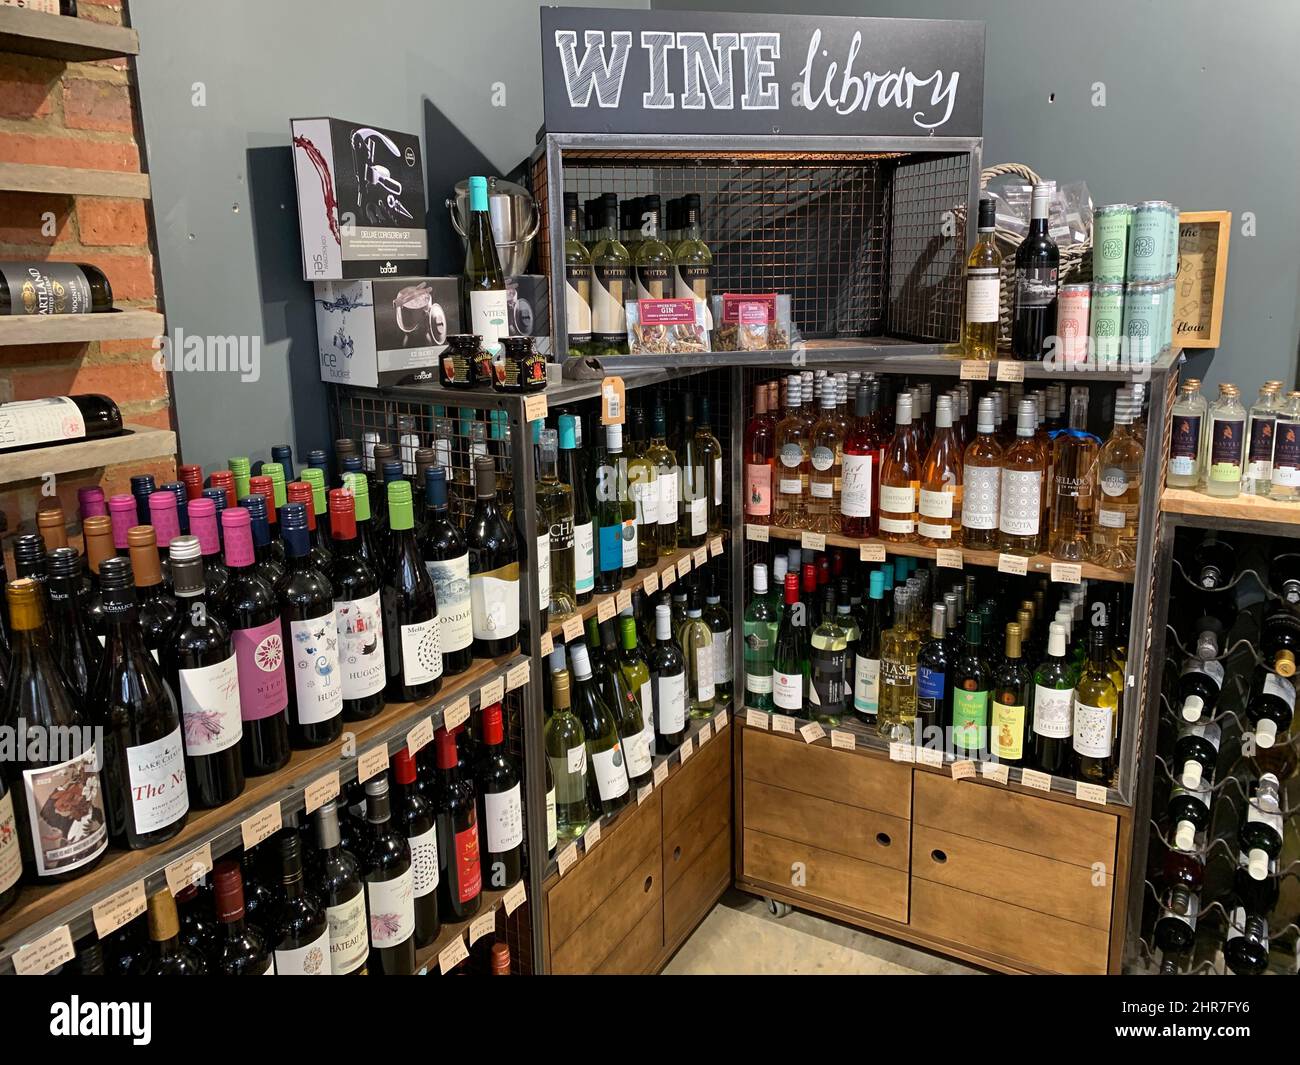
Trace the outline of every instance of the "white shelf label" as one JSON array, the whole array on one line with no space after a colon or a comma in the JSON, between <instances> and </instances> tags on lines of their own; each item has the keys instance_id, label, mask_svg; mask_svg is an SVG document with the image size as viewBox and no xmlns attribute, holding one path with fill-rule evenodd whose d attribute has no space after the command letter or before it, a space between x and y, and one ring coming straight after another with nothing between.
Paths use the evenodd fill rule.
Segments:
<instances>
[{"instance_id":1,"label":"white shelf label","mask_svg":"<svg viewBox=\"0 0 1300 1065\"><path fill-rule=\"evenodd\" d=\"M969 760L962 760L954 762L951 768L951 775L953 780L961 780L975 777L977 770L974 762Z\"/></svg>"},{"instance_id":2,"label":"white shelf label","mask_svg":"<svg viewBox=\"0 0 1300 1065\"><path fill-rule=\"evenodd\" d=\"M337 797L341 792L339 771L335 770L310 784L304 791L305 814L309 815L329 801Z\"/></svg>"},{"instance_id":3,"label":"white shelf label","mask_svg":"<svg viewBox=\"0 0 1300 1065\"><path fill-rule=\"evenodd\" d=\"M746 523L745 530L746 539L755 542L765 543L769 541L769 526Z\"/></svg>"},{"instance_id":4,"label":"white shelf label","mask_svg":"<svg viewBox=\"0 0 1300 1065\"><path fill-rule=\"evenodd\" d=\"M470 715L470 702L468 696L463 696L444 710L444 726L449 733L453 731L468 720Z\"/></svg>"},{"instance_id":5,"label":"white shelf label","mask_svg":"<svg viewBox=\"0 0 1300 1065\"><path fill-rule=\"evenodd\" d=\"M1075 796L1079 800L1104 805L1107 800L1107 790L1104 786L1082 782L1076 782Z\"/></svg>"},{"instance_id":6,"label":"white shelf label","mask_svg":"<svg viewBox=\"0 0 1300 1065\"><path fill-rule=\"evenodd\" d=\"M860 545L860 561L867 562L884 562L886 559L886 550L883 544L875 543L864 543Z\"/></svg>"},{"instance_id":7,"label":"white shelf label","mask_svg":"<svg viewBox=\"0 0 1300 1065\"><path fill-rule=\"evenodd\" d=\"M889 752L890 760L899 762L914 763L916 749L912 744L908 743L891 742L889 745Z\"/></svg>"},{"instance_id":8,"label":"white shelf label","mask_svg":"<svg viewBox=\"0 0 1300 1065\"><path fill-rule=\"evenodd\" d=\"M984 779L1005 785L1009 780L1009 767L1003 764L983 761L980 765L981 775Z\"/></svg>"},{"instance_id":9,"label":"white shelf label","mask_svg":"<svg viewBox=\"0 0 1300 1065\"><path fill-rule=\"evenodd\" d=\"M806 743L811 744L825 737L826 733L822 725L817 722L809 722L799 729L800 734Z\"/></svg>"},{"instance_id":10,"label":"white shelf label","mask_svg":"<svg viewBox=\"0 0 1300 1065\"><path fill-rule=\"evenodd\" d=\"M998 572L1013 575L1027 576L1028 568L1028 559L1022 556L1000 553L998 557Z\"/></svg>"},{"instance_id":11,"label":"white shelf label","mask_svg":"<svg viewBox=\"0 0 1300 1065\"><path fill-rule=\"evenodd\" d=\"M357 778L359 783L363 783L372 777L387 769L389 762L387 746L382 744L367 751L357 758Z\"/></svg>"},{"instance_id":12,"label":"white shelf label","mask_svg":"<svg viewBox=\"0 0 1300 1065\"><path fill-rule=\"evenodd\" d=\"M824 551L826 546L826 539L824 534L804 531L801 534L801 547L803 550Z\"/></svg>"},{"instance_id":13,"label":"white shelf label","mask_svg":"<svg viewBox=\"0 0 1300 1065\"><path fill-rule=\"evenodd\" d=\"M771 714L771 721L772 731L786 733L793 735L796 731L796 721L794 717L786 715L776 714Z\"/></svg>"},{"instance_id":14,"label":"white shelf label","mask_svg":"<svg viewBox=\"0 0 1300 1065\"><path fill-rule=\"evenodd\" d=\"M1050 575L1053 582L1077 585L1081 583L1082 576L1080 564L1074 563L1066 563L1052 562Z\"/></svg>"},{"instance_id":15,"label":"white shelf label","mask_svg":"<svg viewBox=\"0 0 1300 1065\"><path fill-rule=\"evenodd\" d=\"M987 381L989 377L990 362L983 360L968 360L961 361L960 380L967 381Z\"/></svg>"},{"instance_id":16,"label":"white shelf label","mask_svg":"<svg viewBox=\"0 0 1300 1065\"><path fill-rule=\"evenodd\" d=\"M146 912L146 898L144 881L140 880L94 904L92 908L92 917L97 936L102 939Z\"/></svg>"},{"instance_id":17,"label":"white shelf label","mask_svg":"<svg viewBox=\"0 0 1300 1065\"><path fill-rule=\"evenodd\" d=\"M168 865L165 869L165 876L170 890L174 896L187 887L199 882L212 871L213 863L210 843L206 843Z\"/></svg>"},{"instance_id":18,"label":"white shelf label","mask_svg":"<svg viewBox=\"0 0 1300 1065\"><path fill-rule=\"evenodd\" d=\"M17 975L44 975L56 968L72 960L75 956L75 951L68 926L64 925L53 930L42 937L20 948L14 955L12 961Z\"/></svg>"},{"instance_id":19,"label":"white shelf label","mask_svg":"<svg viewBox=\"0 0 1300 1065\"><path fill-rule=\"evenodd\" d=\"M1021 361L1003 359L998 361L996 380L1000 382L1023 382L1025 378L1025 367Z\"/></svg>"},{"instance_id":20,"label":"white shelf label","mask_svg":"<svg viewBox=\"0 0 1300 1065\"><path fill-rule=\"evenodd\" d=\"M840 730L832 730L830 734L831 744L833 748L852 751L856 750L856 739L854 734Z\"/></svg>"},{"instance_id":21,"label":"white shelf label","mask_svg":"<svg viewBox=\"0 0 1300 1065\"><path fill-rule=\"evenodd\" d=\"M917 747L915 761L934 768L942 768L944 761L944 753L942 749L935 748Z\"/></svg>"},{"instance_id":22,"label":"white shelf label","mask_svg":"<svg viewBox=\"0 0 1300 1065\"><path fill-rule=\"evenodd\" d=\"M264 808L241 823L241 833L244 850L251 849L281 829L282 825L281 804L277 801Z\"/></svg>"},{"instance_id":23,"label":"white shelf label","mask_svg":"<svg viewBox=\"0 0 1300 1065\"><path fill-rule=\"evenodd\" d=\"M470 956L462 934L457 935L438 955L440 971L445 975Z\"/></svg>"},{"instance_id":24,"label":"white shelf label","mask_svg":"<svg viewBox=\"0 0 1300 1065\"><path fill-rule=\"evenodd\" d=\"M425 717L407 732L407 748L412 758L425 746L434 739L434 729L431 717Z\"/></svg>"},{"instance_id":25,"label":"white shelf label","mask_svg":"<svg viewBox=\"0 0 1300 1065\"><path fill-rule=\"evenodd\" d=\"M771 723L770 715L764 711L752 708L747 708L746 713L746 725L752 727L764 730L768 730Z\"/></svg>"},{"instance_id":26,"label":"white shelf label","mask_svg":"<svg viewBox=\"0 0 1300 1065\"><path fill-rule=\"evenodd\" d=\"M1023 786L1046 792L1050 792L1052 788L1052 778L1050 774L1026 768L1021 771L1021 782Z\"/></svg>"}]
</instances>

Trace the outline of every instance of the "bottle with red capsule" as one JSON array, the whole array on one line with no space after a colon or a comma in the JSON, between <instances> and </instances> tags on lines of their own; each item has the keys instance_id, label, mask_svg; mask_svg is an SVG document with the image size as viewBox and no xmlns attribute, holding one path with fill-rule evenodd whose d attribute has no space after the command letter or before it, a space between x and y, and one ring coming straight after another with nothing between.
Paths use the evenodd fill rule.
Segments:
<instances>
[{"instance_id":1,"label":"bottle with red capsule","mask_svg":"<svg viewBox=\"0 0 1300 1065\"><path fill-rule=\"evenodd\" d=\"M455 736L442 727L435 735L437 769L438 773L437 824L438 849L442 865L440 884L439 909L445 921L461 922L475 915L480 907L482 882L475 790L472 780L460 770Z\"/></svg>"}]
</instances>

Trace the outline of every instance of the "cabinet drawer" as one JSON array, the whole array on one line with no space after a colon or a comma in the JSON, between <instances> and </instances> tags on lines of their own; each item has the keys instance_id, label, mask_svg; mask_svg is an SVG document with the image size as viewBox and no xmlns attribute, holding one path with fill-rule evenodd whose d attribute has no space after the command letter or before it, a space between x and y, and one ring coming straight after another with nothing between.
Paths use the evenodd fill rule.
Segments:
<instances>
[{"instance_id":1,"label":"cabinet drawer","mask_svg":"<svg viewBox=\"0 0 1300 1065\"><path fill-rule=\"evenodd\" d=\"M584 856L568 875L553 884L547 893L550 949L553 955L630 875L649 859L660 860L661 826L659 797L657 793L641 806L627 809L590 854ZM622 936L615 936L606 942L615 944ZM656 886L660 877L656 867Z\"/></svg>"},{"instance_id":2,"label":"cabinet drawer","mask_svg":"<svg viewBox=\"0 0 1300 1065\"><path fill-rule=\"evenodd\" d=\"M665 835L671 832L709 796L722 780L731 781L731 768L730 731L724 730L722 736L716 736L695 752L685 765L668 779L663 786L663 828Z\"/></svg>"},{"instance_id":3,"label":"cabinet drawer","mask_svg":"<svg viewBox=\"0 0 1300 1065\"><path fill-rule=\"evenodd\" d=\"M903 819L751 780L744 788L744 827L846 855L853 858L907 871L909 859L909 822Z\"/></svg>"},{"instance_id":4,"label":"cabinet drawer","mask_svg":"<svg viewBox=\"0 0 1300 1065\"><path fill-rule=\"evenodd\" d=\"M660 857L657 849L648 856L623 879L601 903L588 913L587 918L575 932L553 949L551 956L553 971L559 974L590 974L598 969L647 914L652 914L662 923L662 893ZM613 843L600 844L614 849Z\"/></svg>"},{"instance_id":5,"label":"cabinet drawer","mask_svg":"<svg viewBox=\"0 0 1300 1065\"><path fill-rule=\"evenodd\" d=\"M915 796L914 823L1064 862L1091 868L1094 863L1103 863L1107 870L1113 870L1116 850L1117 820L1115 815L969 782L958 782L918 769L915 773Z\"/></svg>"},{"instance_id":6,"label":"cabinet drawer","mask_svg":"<svg viewBox=\"0 0 1300 1065\"><path fill-rule=\"evenodd\" d=\"M754 780L849 805L877 811L899 818L909 818L911 809L911 767L868 756L847 755L842 751L811 745L747 727L744 731L743 773L745 781Z\"/></svg>"},{"instance_id":7,"label":"cabinet drawer","mask_svg":"<svg viewBox=\"0 0 1300 1065\"><path fill-rule=\"evenodd\" d=\"M663 915L660 906L650 907L633 928L595 970L596 974L642 975L650 972L663 948Z\"/></svg>"},{"instance_id":8,"label":"cabinet drawer","mask_svg":"<svg viewBox=\"0 0 1300 1065\"><path fill-rule=\"evenodd\" d=\"M917 824L913 831L912 872L915 877L1103 930L1110 928L1112 887L1111 872L1095 873L1089 868L993 844ZM1093 878L1104 879L1104 883L1095 886Z\"/></svg>"},{"instance_id":9,"label":"cabinet drawer","mask_svg":"<svg viewBox=\"0 0 1300 1065\"><path fill-rule=\"evenodd\" d=\"M704 851L712 844L714 837L721 833L730 838L732 796L729 777L718 783L710 794L705 797L689 815L670 831L666 827L663 842L664 891L671 892L678 879L685 875ZM730 873L730 850L728 847L726 872Z\"/></svg>"},{"instance_id":10,"label":"cabinet drawer","mask_svg":"<svg viewBox=\"0 0 1300 1065\"><path fill-rule=\"evenodd\" d=\"M877 915L899 922L908 921L908 875L906 871L887 867L751 829L747 824L744 834L743 872L748 879L767 882L782 889L804 893L843 907Z\"/></svg>"},{"instance_id":11,"label":"cabinet drawer","mask_svg":"<svg viewBox=\"0 0 1300 1065\"><path fill-rule=\"evenodd\" d=\"M962 945L1006 960L1009 964L1067 974L1105 974L1107 965L1108 936L1105 931L923 879L912 878L911 928L943 942Z\"/></svg>"},{"instance_id":12,"label":"cabinet drawer","mask_svg":"<svg viewBox=\"0 0 1300 1065\"><path fill-rule=\"evenodd\" d=\"M665 942L674 943L699 921L731 882L731 834L728 825L701 847L694 860L671 883L665 876L663 922Z\"/></svg>"}]
</instances>

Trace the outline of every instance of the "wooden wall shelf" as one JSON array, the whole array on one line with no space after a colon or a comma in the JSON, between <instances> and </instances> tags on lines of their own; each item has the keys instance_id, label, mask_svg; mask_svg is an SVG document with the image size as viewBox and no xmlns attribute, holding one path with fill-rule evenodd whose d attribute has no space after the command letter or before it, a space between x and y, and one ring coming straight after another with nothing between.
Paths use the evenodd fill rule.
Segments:
<instances>
[{"instance_id":1,"label":"wooden wall shelf","mask_svg":"<svg viewBox=\"0 0 1300 1065\"><path fill-rule=\"evenodd\" d=\"M54 15L7 6L0 6L0 51L79 62L138 55L139 43L137 31L128 27L105 25L86 19Z\"/></svg>"},{"instance_id":2,"label":"wooden wall shelf","mask_svg":"<svg viewBox=\"0 0 1300 1065\"><path fill-rule=\"evenodd\" d=\"M1167 488L1161 496L1161 512L1195 517L1288 525L1300 525L1300 502L1292 502L1245 494L1232 498L1217 498L1198 491L1187 489Z\"/></svg>"},{"instance_id":3,"label":"wooden wall shelf","mask_svg":"<svg viewBox=\"0 0 1300 1065\"><path fill-rule=\"evenodd\" d=\"M162 335L165 327L163 315L155 311L139 310L119 310L103 313L36 316L31 315L0 317L0 346L57 343L80 343L104 340L150 338Z\"/></svg>"},{"instance_id":4,"label":"wooden wall shelf","mask_svg":"<svg viewBox=\"0 0 1300 1065\"><path fill-rule=\"evenodd\" d=\"M130 462L140 462L173 456L176 452L176 434L172 431L143 426L126 425L127 432L120 436L15 452L0 454L0 485L42 477L48 474L64 474Z\"/></svg>"},{"instance_id":5,"label":"wooden wall shelf","mask_svg":"<svg viewBox=\"0 0 1300 1065\"><path fill-rule=\"evenodd\" d=\"M151 195L149 175L143 173L81 169L18 163L0 163L0 191L43 193L62 195L95 196L148 199Z\"/></svg>"}]
</instances>

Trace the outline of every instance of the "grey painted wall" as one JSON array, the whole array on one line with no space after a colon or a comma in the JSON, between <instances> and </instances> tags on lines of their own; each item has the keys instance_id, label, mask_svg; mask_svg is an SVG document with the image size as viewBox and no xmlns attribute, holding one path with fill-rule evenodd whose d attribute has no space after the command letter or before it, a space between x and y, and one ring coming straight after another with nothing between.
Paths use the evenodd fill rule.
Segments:
<instances>
[{"instance_id":1,"label":"grey painted wall","mask_svg":"<svg viewBox=\"0 0 1300 1065\"><path fill-rule=\"evenodd\" d=\"M986 21L984 163L1023 162L1047 178L1087 180L1095 204L1164 198L1187 210L1230 209L1234 215L1221 347L1189 357L1193 371L1210 382L1235 381L1249 404L1263 381L1275 377L1296 388L1300 325L1300 256L1296 255L1300 219L1300 69L1293 54L1300 37L1300 5L1293 0L1259 0L1228 6L1216 0L909 0L653 0L655 9L774 11L866 16L979 19ZM1104 82L1107 107L1092 106L1093 83ZM1255 214L1256 236L1242 235L1242 212Z\"/></svg>"},{"instance_id":2,"label":"grey painted wall","mask_svg":"<svg viewBox=\"0 0 1300 1065\"><path fill-rule=\"evenodd\" d=\"M471 173L506 173L528 155L541 122L538 0L496 0L484 5L436 0L228 0L219 3L130 0L130 19L140 34L139 80L168 326L189 336L248 336L261 342L261 379L247 384L231 373L176 373L172 376L183 460L211 467L240 452L262 457L272 443L291 442L297 458L329 441L329 415L319 374L310 286L302 278L289 134L289 118L327 114L420 134L425 148L432 272L458 272L462 256L441 204L453 183ZM504 82L506 107L492 106L493 83ZM603 6L647 7L648 3L603 0ZM206 106L195 106L195 83L202 83Z\"/></svg>"}]
</instances>

